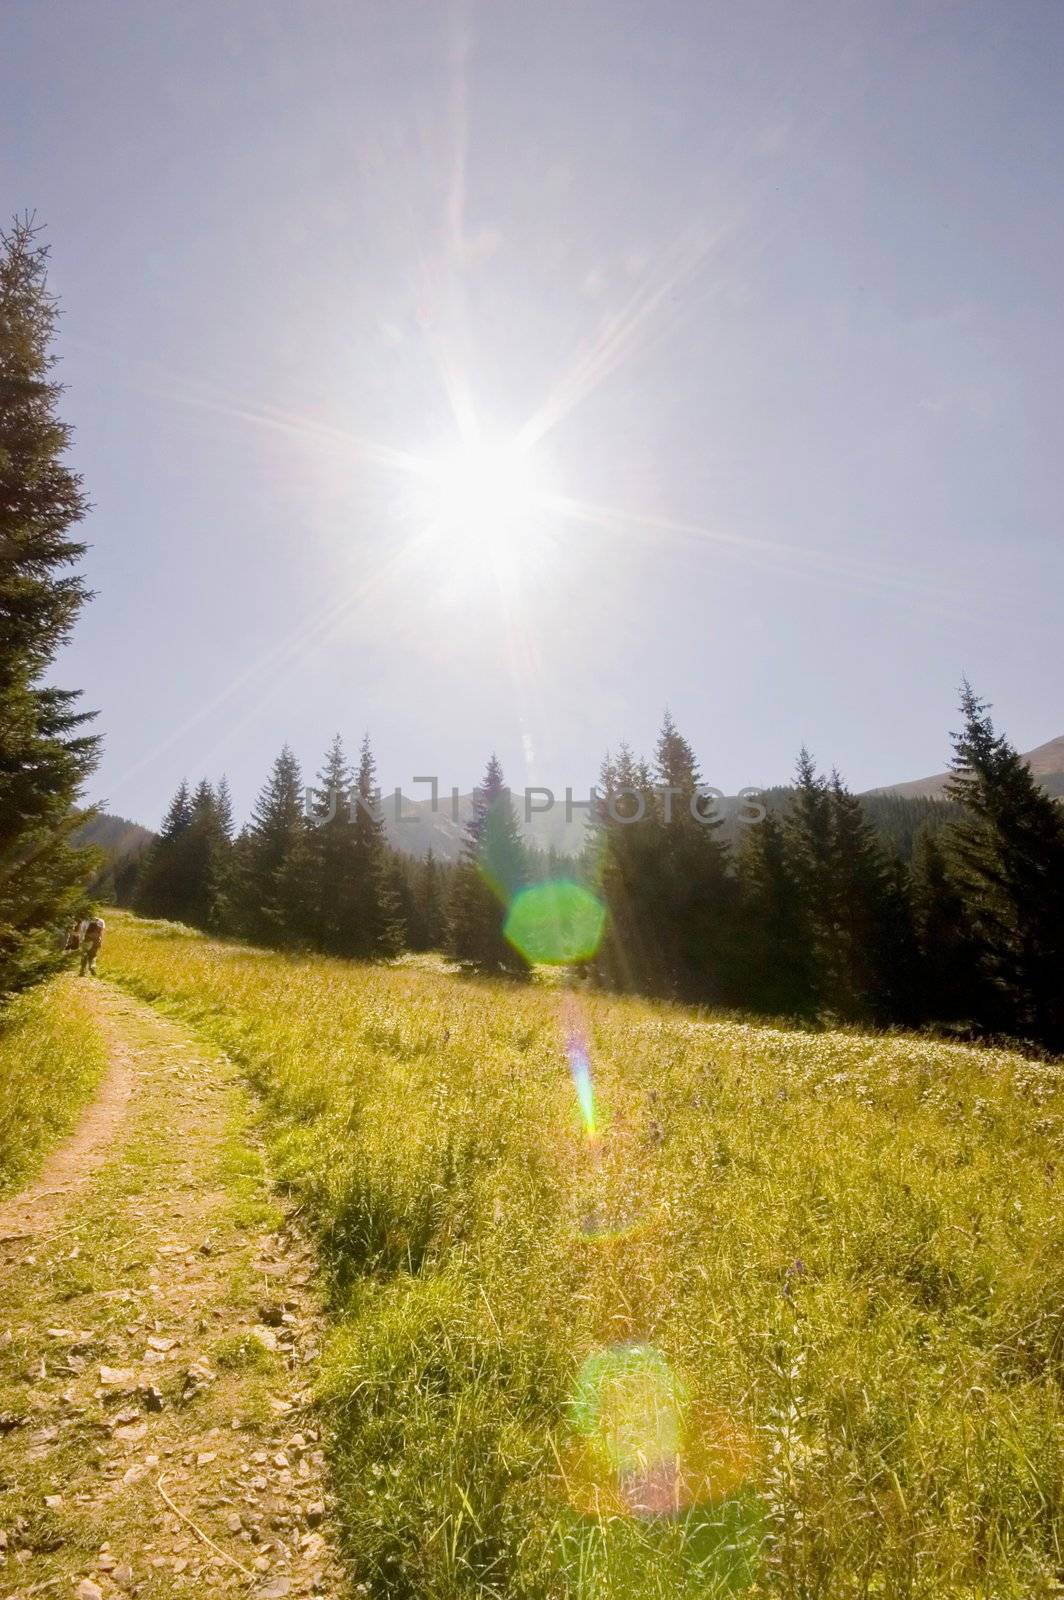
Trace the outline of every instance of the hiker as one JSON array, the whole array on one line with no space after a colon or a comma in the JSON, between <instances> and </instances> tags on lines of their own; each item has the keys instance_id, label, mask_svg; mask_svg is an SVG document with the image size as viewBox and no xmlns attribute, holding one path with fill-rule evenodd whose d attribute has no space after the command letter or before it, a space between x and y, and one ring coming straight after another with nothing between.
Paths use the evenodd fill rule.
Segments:
<instances>
[{"instance_id":1,"label":"hiker","mask_svg":"<svg viewBox=\"0 0 1064 1600\"><path fill-rule=\"evenodd\" d=\"M88 921L82 936L80 974L85 976L86 970L96 975L96 960L104 936L105 926L103 919L97 916Z\"/></svg>"}]
</instances>

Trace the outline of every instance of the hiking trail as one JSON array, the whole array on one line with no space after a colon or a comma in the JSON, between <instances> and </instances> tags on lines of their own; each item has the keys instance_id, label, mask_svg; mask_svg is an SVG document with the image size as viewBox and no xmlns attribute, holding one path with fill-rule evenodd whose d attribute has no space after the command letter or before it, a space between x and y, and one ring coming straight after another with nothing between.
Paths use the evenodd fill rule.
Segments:
<instances>
[{"instance_id":1,"label":"hiking trail","mask_svg":"<svg viewBox=\"0 0 1064 1600\"><path fill-rule=\"evenodd\" d=\"M182 1026L102 980L92 990L112 1062L100 1091L71 1138L50 1155L36 1183L0 1206L0 1596L145 1597L241 1592L261 1600L315 1594L338 1600L348 1593L330 1539L322 1443L309 1401L322 1326L313 1255L265 1175L256 1132L255 1105L229 1058Z\"/></svg>"}]
</instances>

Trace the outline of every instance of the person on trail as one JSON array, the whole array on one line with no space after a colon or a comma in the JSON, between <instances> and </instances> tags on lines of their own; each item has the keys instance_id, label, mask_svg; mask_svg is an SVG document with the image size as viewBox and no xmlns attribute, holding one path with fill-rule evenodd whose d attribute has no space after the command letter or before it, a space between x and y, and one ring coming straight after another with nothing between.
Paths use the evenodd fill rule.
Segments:
<instances>
[{"instance_id":1,"label":"person on trail","mask_svg":"<svg viewBox=\"0 0 1064 1600\"><path fill-rule=\"evenodd\" d=\"M85 976L86 970L96 975L96 959L102 943L105 930L105 922L98 916L89 920L82 937L80 974Z\"/></svg>"}]
</instances>

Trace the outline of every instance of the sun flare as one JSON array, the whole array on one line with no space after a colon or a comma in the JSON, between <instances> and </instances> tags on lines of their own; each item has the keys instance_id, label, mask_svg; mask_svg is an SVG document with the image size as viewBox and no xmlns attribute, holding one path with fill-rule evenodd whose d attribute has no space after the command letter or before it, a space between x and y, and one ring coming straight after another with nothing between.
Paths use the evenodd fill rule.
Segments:
<instances>
[{"instance_id":1,"label":"sun flare","mask_svg":"<svg viewBox=\"0 0 1064 1600\"><path fill-rule=\"evenodd\" d=\"M444 532L463 540L506 544L519 539L541 507L542 499L529 453L513 444L493 445L467 441L434 464L429 482L436 516Z\"/></svg>"}]
</instances>

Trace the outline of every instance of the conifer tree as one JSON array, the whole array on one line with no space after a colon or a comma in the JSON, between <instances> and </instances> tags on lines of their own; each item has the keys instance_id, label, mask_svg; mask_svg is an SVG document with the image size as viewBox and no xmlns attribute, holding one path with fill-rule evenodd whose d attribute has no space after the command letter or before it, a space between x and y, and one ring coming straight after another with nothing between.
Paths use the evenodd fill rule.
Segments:
<instances>
[{"instance_id":1,"label":"conifer tree","mask_svg":"<svg viewBox=\"0 0 1064 1600\"><path fill-rule=\"evenodd\" d=\"M429 948L423 931L420 906L417 895L417 870L421 863L390 849L387 854L386 883L395 910L398 923L402 930L402 945L411 950L422 951Z\"/></svg>"},{"instance_id":2,"label":"conifer tree","mask_svg":"<svg viewBox=\"0 0 1064 1600\"><path fill-rule=\"evenodd\" d=\"M482 784L474 795L473 813L467 825L462 859L456 869L448 911L447 948L453 959L478 970L519 972L527 969L524 960L503 935L506 913L512 898L528 882L528 861L513 805L498 757L491 755Z\"/></svg>"},{"instance_id":3,"label":"conifer tree","mask_svg":"<svg viewBox=\"0 0 1064 1600\"><path fill-rule=\"evenodd\" d=\"M839 986L839 972L842 964L836 920L832 812L829 784L818 772L809 752L803 745L798 758L794 788L784 821L784 833L789 861L803 899L810 935L808 957L814 999L817 1005L832 1005Z\"/></svg>"},{"instance_id":4,"label":"conifer tree","mask_svg":"<svg viewBox=\"0 0 1064 1600\"><path fill-rule=\"evenodd\" d=\"M723 1001L730 997L733 981L736 896L728 868L727 852L717 836L723 819L713 816L710 799L702 796L703 778L692 748L666 711L656 748L655 777L658 792L655 813L659 822L656 858L656 885L646 908L672 993L690 999Z\"/></svg>"},{"instance_id":5,"label":"conifer tree","mask_svg":"<svg viewBox=\"0 0 1064 1600\"><path fill-rule=\"evenodd\" d=\"M235 828L231 793L227 777L223 774L214 789L215 808L220 829L227 842L233 842Z\"/></svg>"},{"instance_id":6,"label":"conifer tree","mask_svg":"<svg viewBox=\"0 0 1064 1600\"><path fill-rule=\"evenodd\" d=\"M89 595L75 569L86 547L69 535L88 509L80 478L63 463L71 433L56 411L64 387L52 378L58 309L47 288L47 253L31 218L21 218L0 239L0 999L47 974L58 962L56 927L71 920L96 854L70 846L69 836L83 819L74 809L81 787L95 764L98 740L84 731L89 715L77 709L78 694L41 682Z\"/></svg>"},{"instance_id":7,"label":"conifer tree","mask_svg":"<svg viewBox=\"0 0 1064 1600\"><path fill-rule=\"evenodd\" d=\"M926 826L917 836L912 867L912 895L914 928L920 955L921 1014L928 1019L956 1024L990 1020L992 994L982 977L982 956L965 896L953 871L939 830ZM990 1025L1005 1027L1005 1018L998 1015Z\"/></svg>"},{"instance_id":8,"label":"conifer tree","mask_svg":"<svg viewBox=\"0 0 1064 1600\"><path fill-rule=\"evenodd\" d=\"M368 735L363 738L353 794L352 833L353 890L354 897L351 953L367 958L389 957L402 948L404 934L400 905L391 879L390 859L376 775L376 767Z\"/></svg>"},{"instance_id":9,"label":"conifer tree","mask_svg":"<svg viewBox=\"0 0 1064 1600\"><path fill-rule=\"evenodd\" d=\"M225 819L219 809L216 793L207 780L202 780L191 795L184 779L173 797L159 834L147 851L141 867L134 896L135 908L147 914L175 920L206 930L216 930L225 926L231 850Z\"/></svg>"},{"instance_id":10,"label":"conifer tree","mask_svg":"<svg viewBox=\"0 0 1064 1600\"><path fill-rule=\"evenodd\" d=\"M296 943L304 932L303 874L292 869L304 859L305 843L304 799L299 764L290 748L286 744L274 763L272 771L255 804L240 855L241 873L237 887L241 930L259 942L287 944Z\"/></svg>"},{"instance_id":11,"label":"conifer tree","mask_svg":"<svg viewBox=\"0 0 1064 1600\"><path fill-rule=\"evenodd\" d=\"M141 862L133 898L134 909L146 915L181 921L187 920L187 902L184 841L193 820L192 801L187 781L183 778L171 801L157 836L149 846Z\"/></svg>"},{"instance_id":12,"label":"conifer tree","mask_svg":"<svg viewBox=\"0 0 1064 1600\"><path fill-rule=\"evenodd\" d=\"M417 880L416 897L423 942L422 949L442 949L445 937L445 917L443 875L440 864L430 847Z\"/></svg>"},{"instance_id":13,"label":"conifer tree","mask_svg":"<svg viewBox=\"0 0 1064 1600\"><path fill-rule=\"evenodd\" d=\"M1028 766L1005 738L995 732L987 704L979 699L965 681L960 699L964 726L955 735L949 794L964 807L966 817L952 828L949 844L953 869L965 895L992 1000L987 1020L992 1026L1001 1015L1011 1030L1059 1051L1064 1045L1064 809L1039 786Z\"/></svg>"},{"instance_id":14,"label":"conifer tree","mask_svg":"<svg viewBox=\"0 0 1064 1600\"><path fill-rule=\"evenodd\" d=\"M182 839L182 868L185 875L186 910L183 919L198 928L214 931L222 927L225 921L229 871L230 843L214 789L205 778L198 785L192 797L190 824Z\"/></svg>"},{"instance_id":15,"label":"conifer tree","mask_svg":"<svg viewBox=\"0 0 1064 1600\"><path fill-rule=\"evenodd\" d=\"M831 878L834 904L832 933L835 963L830 1004L838 1013L852 1019L868 1018L882 1023L915 1021L915 943L909 914L908 887L900 864L888 862L858 800L834 771L830 789L830 811L832 827Z\"/></svg>"},{"instance_id":16,"label":"conifer tree","mask_svg":"<svg viewBox=\"0 0 1064 1600\"><path fill-rule=\"evenodd\" d=\"M356 874L359 868L355 845L356 833L351 808L352 775L341 738L337 733L326 755L313 796L308 834L309 868L307 890L312 903L308 908L307 924L316 947L332 954L349 954L358 948Z\"/></svg>"},{"instance_id":17,"label":"conifer tree","mask_svg":"<svg viewBox=\"0 0 1064 1600\"><path fill-rule=\"evenodd\" d=\"M177 839L190 825L193 815L191 793L186 779L182 779L169 807L160 831L160 837L169 840Z\"/></svg>"},{"instance_id":18,"label":"conifer tree","mask_svg":"<svg viewBox=\"0 0 1064 1600\"><path fill-rule=\"evenodd\" d=\"M237 858L234 837L235 828L232 799L227 777L223 774L213 789L216 830L216 844L214 860L214 880L210 928L222 932L233 932L235 927L235 911L233 900Z\"/></svg>"},{"instance_id":19,"label":"conifer tree","mask_svg":"<svg viewBox=\"0 0 1064 1600\"><path fill-rule=\"evenodd\" d=\"M597 810L590 829L591 874L610 913L601 947L591 967L596 976L612 988L662 993L667 987L667 972L657 938L656 876L660 842L656 799L647 762L637 759L623 741L614 757L608 751L599 773Z\"/></svg>"},{"instance_id":20,"label":"conifer tree","mask_svg":"<svg viewBox=\"0 0 1064 1600\"><path fill-rule=\"evenodd\" d=\"M811 929L806 903L789 856L783 826L779 816L769 811L759 823L747 827L738 861L742 900L742 931L738 943L739 970L737 999L755 1009L774 1015L802 1016L812 1011L815 993L811 956Z\"/></svg>"}]
</instances>

